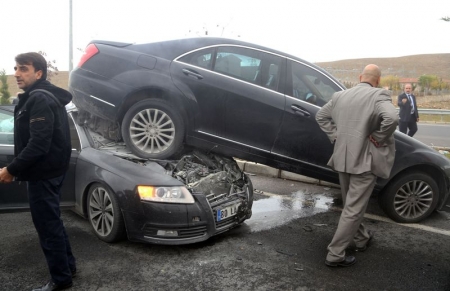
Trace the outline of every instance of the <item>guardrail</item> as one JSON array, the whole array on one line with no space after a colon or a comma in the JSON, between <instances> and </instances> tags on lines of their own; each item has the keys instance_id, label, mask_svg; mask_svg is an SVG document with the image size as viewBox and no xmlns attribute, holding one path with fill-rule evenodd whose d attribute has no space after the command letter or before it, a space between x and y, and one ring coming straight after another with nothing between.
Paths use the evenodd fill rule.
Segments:
<instances>
[{"instance_id":1,"label":"guardrail","mask_svg":"<svg viewBox=\"0 0 450 291\"><path fill-rule=\"evenodd\" d=\"M435 114L444 115L448 115L450 114L450 110L433 109L418 109L420 115L421 114Z\"/></svg>"},{"instance_id":2,"label":"guardrail","mask_svg":"<svg viewBox=\"0 0 450 291\"><path fill-rule=\"evenodd\" d=\"M418 109L419 113L419 114L423 114L440 115L446 115L450 114L450 110L434 109ZM399 109L400 108L396 108L398 112Z\"/></svg>"}]
</instances>

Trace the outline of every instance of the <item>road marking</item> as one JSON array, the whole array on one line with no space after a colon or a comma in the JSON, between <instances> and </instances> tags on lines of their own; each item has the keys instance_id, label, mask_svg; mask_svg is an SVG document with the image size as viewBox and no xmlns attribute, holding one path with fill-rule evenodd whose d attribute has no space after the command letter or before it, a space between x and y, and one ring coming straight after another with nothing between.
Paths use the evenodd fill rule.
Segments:
<instances>
[{"instance_id":1,"label":"road marking","mask_svg":"<svg viewBox=\"0 0 450 291\"><path fill-rule=\"evenodd\" d=\"M365 218L394 224L407 227L421 230L443 235L450 236L450 230L446 230L434 227L419 224L415 223L408 224L404 223L398 223L389 218L367 213L364 216ZM285 200L300 201L304 202L307 201L298 198L288 197L283 195L266 192L259 192L257 189L255 193L271 197L278 197ZM334 211L341 212L343 208L331 206L329 207L317 207L315 208L328 209Z\"/></svg>"}]
</instances>

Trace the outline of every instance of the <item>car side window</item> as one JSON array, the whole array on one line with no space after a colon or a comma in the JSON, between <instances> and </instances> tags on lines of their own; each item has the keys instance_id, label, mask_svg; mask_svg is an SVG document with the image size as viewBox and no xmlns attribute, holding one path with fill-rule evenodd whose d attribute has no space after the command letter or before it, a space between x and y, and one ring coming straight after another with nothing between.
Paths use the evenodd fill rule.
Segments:
<instances>
[{"instance_id":1,"label":"car side window","mask_svg":"<svg viewBox=\"0 0 450 291\"><path fill-rule=\"evenodd\" d=\"M256 84L260 85L260 80L259 72L260 74L261 57L259 52L249 49L237 47L218 47L217 54L215 60L214 71L242 80Z\"/></svg>"},{"instance_id":2,"label":"car side window","mask_svg":"<svg viewBox=\"0 0 450 291\"><path fill-rule=\"evenodd\" d=\"M291 96L298 99L320 106L322 106L327 103L335 92L342 90L340 87L325 75L318 71L312 68L297 62L292 61L290 62L291 72L291 80L292 92Z\"/></svg>"},{"instance_id":3,"label":"car side window","mask_svg":"<svg viewBox=\"0 0 450 291\"><path fill-rule=\"evenodd\" d=\"M189 54L182 57L178 60L181 62L187 63L191 65L211 70L212 66L212 60L215 48L208 48L206 49L200 50Z\"/></svg>"},{"instance_id":4,"label":"car side window","mask_svg":"<svg viewBox=\"0 0 450 291\"><path fill-rule=\"evenodd\" d=\"M4 111L0 111L0 144L5 145L14 145L14 117L12 112Z\"/></svg>"}]
</instances>

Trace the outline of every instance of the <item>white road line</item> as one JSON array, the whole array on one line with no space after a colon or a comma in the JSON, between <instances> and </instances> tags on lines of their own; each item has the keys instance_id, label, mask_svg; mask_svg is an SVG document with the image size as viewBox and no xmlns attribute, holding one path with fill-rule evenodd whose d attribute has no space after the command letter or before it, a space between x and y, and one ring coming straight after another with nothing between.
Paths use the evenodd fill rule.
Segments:
<instances>
[{"instance_id":1,"label":"white road line","mask_svg":"<svg viewBox=\"0 0 450 291\"><path fill-rule=\"evenodd\" d=\"M400 225L406 227L417 229L434 233L450 236L450 230L446 230L438 228L413 223L409 224L402 223L398 223L394 221L389 218L376 215L367 213L363 216L369 219ZM295 198L289 197L282 195L266 192L257 192L255 193L271 197L278 197L284 200L289 200L302 201L302 199ZM342 211L342 208L336 207L318 207L316 208L327 209L334 211Z\"/></svg>"}]
</instances>

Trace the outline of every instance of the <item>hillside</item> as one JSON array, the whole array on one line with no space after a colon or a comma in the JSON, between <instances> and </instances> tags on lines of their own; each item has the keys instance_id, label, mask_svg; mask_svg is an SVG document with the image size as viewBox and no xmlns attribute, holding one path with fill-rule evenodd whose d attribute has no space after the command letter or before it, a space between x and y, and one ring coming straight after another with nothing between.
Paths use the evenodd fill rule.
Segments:
<instances>
[{"instance_id":1,"label":"hillside","mask_svg":"<svg viewBox=\"0 0 450 291\"><path fill-rule=\"evenodd\" d=\"M436 75L450 82L450 53L448 54L438 54L416 55L392 58L374 58L356 59L342 60L330 62L318 62L317 65L323 68L342 81L357 83L359 80L359 75L361 71L366 65L371 63L376 64L381 68L383 76L390 75L394 75L403 78L418 78L424 74ZM60 71L57 75L53 77L51 81L56 85L66 89L68 88L68 83L69 73L66 71ZM12 75L8 76L9 93L14 96L19 90Z\"/></svg>"},{"instance_id":2,"label":"hillside","mask_svg":"<svg viewBox=\"0 0 450 291\"><path fill-rule=\"evenodd\" d=\"M342 81L358 82L358 78L361 71L366 65L371 63L376 64L380 67L384 76L389 75L394 75L403 78L417 78L424 74L436 75L445 80L450 80L450 53L448 54L436 54L416 55L392 58L374 58L354 59L342 60L330 62L319 62L315 64L323 68ZM68 79L69 75L67 71L60 71L51 81L56 85L67 89ZM13 76L9 76L8 79L9 90L12 95L19 91L15 83Z\"/></svg>"},{"instance_id":3,"label":"hillside","mask_svg":"<svg viewBox=\"0 0 450 291\"><path fill-rule=\"evenodd\" d=\"M448 54L430 54L406 56L393 58L376 58L354 59L342 60L330 62L319 62L315 64L321 67L329 72L343 82L345 81L352 82L358 82L359 75L363 68L368 64L375 64L380 67L383 76L392 75L402 78L419 78L422 74L435 75L450 82L450 53Z\"/></svg>"}]
</instances>

